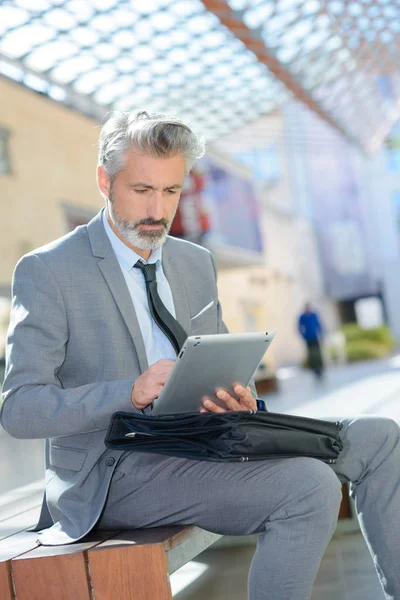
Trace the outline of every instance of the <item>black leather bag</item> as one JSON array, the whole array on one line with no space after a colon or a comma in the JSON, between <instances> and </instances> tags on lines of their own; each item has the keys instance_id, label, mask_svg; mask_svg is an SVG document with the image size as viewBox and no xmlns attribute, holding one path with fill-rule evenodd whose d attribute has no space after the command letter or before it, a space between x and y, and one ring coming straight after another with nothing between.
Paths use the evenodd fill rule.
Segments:
<instances>
[{"instance_id":1,"label":"black leather bag","mask_svg":"<svg viewBox=\"0 0 400 600\"><path fill-rule=\"evenodd\" d=\"M155 416L125 412L117 412L113 416L104 442L108 448L120 450L155 453L198 460L219 461L243 461L301 456L319 459L330 464L334 464L343 446L339 433L342 424L308 418L269 412L242 411L221 413L190 413Z\"/></svg>"}]
</instances>

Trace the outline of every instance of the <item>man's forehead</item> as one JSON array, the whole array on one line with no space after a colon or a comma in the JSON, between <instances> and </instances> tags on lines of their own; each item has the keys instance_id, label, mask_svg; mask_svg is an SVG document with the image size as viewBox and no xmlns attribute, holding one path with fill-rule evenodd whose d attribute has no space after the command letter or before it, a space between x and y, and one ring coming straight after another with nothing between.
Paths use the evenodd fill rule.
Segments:
<instances>
[{"instance_id":1,"label":"man's forehead","mask_svg":"<svg viewBox=\"0 0 400 600\"><path fill-rule=\"evenodd\" d=\"M125 158L125 163L121 171L132 181L139 183L150 184L162 180L164 185L181 185L185 174L185 161L183 156L179 155L175 155L171 157L158 157L143 153L140 153L136 150L127 150Z\"/></svg>"},{"instance_id":2,"label":"man's forehead","mask_svg":"<svg viewBox=\"0 0 400 600\"><path fill-rule=\"evenodd\" d=\"M181 154L173 154L166 156L158 156L149 152L141 151L136 148L130 148L125 151L125 159L130 162L141 163L152 163L156 162L161 164L166 163L170 163L174 162L178 163L185 162L185 157Z\"/></svg>"}]
</instances>

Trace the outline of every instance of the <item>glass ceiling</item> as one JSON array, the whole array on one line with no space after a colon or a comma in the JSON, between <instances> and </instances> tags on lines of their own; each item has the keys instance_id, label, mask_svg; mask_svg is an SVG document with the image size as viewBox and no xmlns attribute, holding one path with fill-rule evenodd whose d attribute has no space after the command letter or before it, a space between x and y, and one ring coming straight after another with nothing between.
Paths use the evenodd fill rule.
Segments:
<instances>
[{"instance_id":1,"label":"glass ceiling","mask_svg":"<svg viewBox=\"0 0 400 600\"><path fill-rule=\"evenodd\" d=\"M11 3L0 4L0 72L54 98L96 117L100 117L110 109L127 110L140 107L153 111L169 112L185 120L208 139L216 139L273 108L286 97L284 86L269 73L267 68L198 0L15 0Z\"/></svg>"},{"instance_id":2,"label":"glass ceiling","mask_svg":"<svg viewBox=\"0 0 400 600\"><path fill-rule=\"evenodd\" d=\"M367 151L374 151L381 145L400 116L400 0L203 0L205 4L249 47L253 47L260 61L268 66L298 98Z\"/></svg>"},{"instance_id":3,"label":"glass ceiling","mask_svg":"<svg viewBox=\"0 0 400 600\"><path fill-rule=\"evenodd\" d=\"M111 109L127 110L136 108L173 113L184 119L209 140L218 139L260 116L273 110L293 94L321 116L367 150L374 150L380 145L399 116L400 102L399 66L400 62L400 0L165 0L14 0L0 2L0 73L98 119Z\"/></svg>"}]
</instances>

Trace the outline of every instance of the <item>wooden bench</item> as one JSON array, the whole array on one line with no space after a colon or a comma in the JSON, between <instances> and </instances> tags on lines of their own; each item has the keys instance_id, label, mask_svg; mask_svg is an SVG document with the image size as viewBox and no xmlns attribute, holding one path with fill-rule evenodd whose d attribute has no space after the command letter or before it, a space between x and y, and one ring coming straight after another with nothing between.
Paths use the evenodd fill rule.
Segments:
<instances>
[{"instance_id":1,"label":"wooden bench","mask_svg":"<svg viewBox=\"0 0 400 600\"><path fill-rule=\"evenodd\" d=\"M143 530L103 532L94 532L78 543L53 547L37 545L37 533L27 531L37 520L41 504L42 493L41 489L27 497L20 498L0 508L0 600L113 600L172 600L172 595L169 576L204 550L219 540L221 536L207 532L196 527L167 527ZM343 486L343 500L339 517L341 523L347 523L352 526L347 486ZM235 545L235 538L226 538L216 545L222 547ZM255 543L254 536L249 536L251 543Z\"/></svg>"},{"instance_id":2,"label":"wooden bench","mask_svg":"<svg viewBox=\"0 0 400 600\"><path fill-rule=\"evenodd\" d=\"M0 600L96 600L172 600L172 595L169 576L221 537L194 526L180 526L128 531L93 532L80 542L69 545L51 547L37 545L37 534L18 527L17 523L31 519L31 525L35 523L39 506L8 516L0 521L2 538L0 542Z\"/></svg>"}]
</instances>

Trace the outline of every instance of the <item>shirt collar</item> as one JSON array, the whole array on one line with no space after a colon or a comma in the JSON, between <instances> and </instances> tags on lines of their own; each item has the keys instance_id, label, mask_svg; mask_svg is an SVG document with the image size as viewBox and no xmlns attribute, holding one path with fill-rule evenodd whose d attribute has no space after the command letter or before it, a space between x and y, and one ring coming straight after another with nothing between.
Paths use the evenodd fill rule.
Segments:
<instances>
[{"instance_id":1,"label":"shirt collar","mask_svg":"<svg viewBox=\"0 0 400 600\"><path fill-rule=\"evenodd\" d=\"M157 264L157 266L161 265L162 257L162 245L156 249L152 250L148 261L139 256L136 252L127 246L115 233L110 226L108 222L106 210L103 208L103 224L107 235L118 260L129 272L139 260L146 264Z\"/></svg>"}]
</instances>

